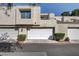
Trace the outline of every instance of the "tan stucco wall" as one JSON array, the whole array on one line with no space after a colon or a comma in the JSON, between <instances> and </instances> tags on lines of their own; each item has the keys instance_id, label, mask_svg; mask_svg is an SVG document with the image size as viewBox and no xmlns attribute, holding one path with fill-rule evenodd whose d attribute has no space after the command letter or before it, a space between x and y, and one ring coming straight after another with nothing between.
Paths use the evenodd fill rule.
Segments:
<instances>
[{"instance_id":1,"label":"tan stucco wall","mask_svg":"<svg viewBox=\"0 0 79 59\"><path fill-rule=\"evenodd\" d=\"M40 19L40 14L41 12L40 7L36 6L37 7L31 7L33 8L32 12L33 16L32 14L33 19L32 17L33 23L33 24L37 24L37 21L41 20Z\"/></svg>"},{"instance_id":2,"label":"tan stucco wall","mask_svg":"<svg viewBox=\"0 0 79 59\"><path fill-rule=\"evenodd\" d=\"M19 7L21 6L17 7L16 12L16 24L35 24L36 20L39 20L40 18L40 7L35 6L37 7L29 6L23 7ZM25 10L30 9L31 9L31 19L21 19L21 14L19 10L21 9L27 9Z\"/></svg>"},{"instance_id":3,"label":"tan stucco wall","mask_svg":"<svg viewBox=\"0 0 79 59\"><path fill-rule=\"evenodd\" d=\"M61 24L57 24L57 20L61 21L62 20L62 16L55 16L55 14L54 13L49 13L49 19L46 20L41 20L40 15L41 15L41 9L40 6L17 6L17 7L13 7L11 10L8 10L8 13L10 16L8 16L5 14L5 10L2 9L0 9L0 25L16 25L17 24L23 25L24 24L24 25L27 25L28 27L30 27L28 26L30 24L34 25L34 26L31 27L55 27L55 33L65 33L65 37L68 37L68 27L79 27L79 24L62 24L62 23ZM20 11L19 11L20 9L31 9L31 13L32 15L31 15L31 19L21 19L21 14ZM70 16L66 16L64 17L64 21L69 21L72 22L70 21L71 19L77 19L78 21L79 17L78 16L72 16L70 17ZM28 31L26 26L25 28L23 27L23 31L21 32L21 29L22 27L19 28L19 34L27 34L28 35L27 31ZM35 25L39 25L39 26L35 26ZM43 13L44 14L44 13ZM27 25L28 24L28 25Z\"/></svg>"},{"instance_id":4,"label":"tan stucco wall","mask_svg":"<svg viewBox=\"0 0 79 59\"><path fill-rule=\"evenodd\" d=\"M6 8L5 9L0 9L0 25L15 25L15 7L12 8L11 10L7 10L8 15L5 14L6 13ZM8 16L9 15L9 16Z\"/></svg>"},{"instance_id":5,"label":"tan stucco wall","mask_svg":"<svg viewBox=\"0 0 79 59\"><path fill-rule=\"evenodd\" d=\"M41 8L38 6L16 6L18 7L13 7L9 12L8 10L8 14L10 14L10 16L5 15L4 12L6 11L2 10L4 9L0 10L1 15L0 13L0 17L1 21L0 19L0 25L14 25L18 24L22 25L20 24L24 25L23 24L27 25L28 23L28 25L31 24L35 25L39 25L43 27L44 26L50 27L54 27L56 24L56 20L53 19L53 18L55 15L51 13L50 12L50 17L49 15L50 19L46 20L41 20L40 16L41 14ZM31 9L31 19L21 19L21 14L19 10L21 9Z\"/></svg>"},{"instance_id":6,"label":"tan stucco wall","mask_svg":"<svg viewBox=\"0 0 79 59\"><path fill-rule=\"evenodd\" d=\"M36 24L41 25L38 27L55 27L57 23L58 22L54 19L55 17L56 16L52 13L49 14L49 19L45 19L47 20L43 19L45 20L41 19L39 16L39 19L36 20ZM46 14L45 12L44 14ZM43 13L42 12L42 14L43 14ZM41 15L41 14L40 13L40 15Z\"/></svg>"},{"instance_id":7,"label":"tan stucco wall","mask_svg":"<svg viewBox=\"0 0 79 59\"><path fill-rule=\"evenodd\" d=\"M64 22L73 22L73 18L75 20L79 20L79 17L77 16L64 16Z\"/></svg>"},{"instance_id":8,"label":"tan stucco wall","mask_svg":"<svg viewBox=\"0 0 79 59\"><path fill-rule=\"evenodd\" d=\"M19 30L19 34L25 34L26 35L26 39L27 41L28 34L28 30L25 26L25 29L24 27L22 28L23 27L19 28L18 32ZM23 30L21 33L21 29Z\"/></svg>"},{"instance_id":9,"label":"tan stucco wall","mask_svg":"<svg viewBox=\"0 0 79 59\"><path fill-rule=\"evenodd\" d=\"M55 33L65 33L65 37L64 38L68 37L68 28L71 27L79 27L79 24L57 24L57 26L55 28Z\"/></svg>"},{"instance_id":10,"label":"tan stucco wall","mask_svg":"<svg viewBox=\"0 0 79 59\"><path fill-rule=\"evenodd\" d=\"M68 30L67 32L68 28L68 24L57 24L57 26L55 28L55 33L65 33L65 37L68 37Z\"/></svg>"},{"instance_id":11,"label":"tan stucco wall","mask_svg":"<svg viewBox=\"0 0 79 59\"><path fill-rule=\"evenodd\" d=\"M19 34L27 34L27 28L19 28ZM20 31L23 30L22 32Z\"/></svg>"}]
</instances>

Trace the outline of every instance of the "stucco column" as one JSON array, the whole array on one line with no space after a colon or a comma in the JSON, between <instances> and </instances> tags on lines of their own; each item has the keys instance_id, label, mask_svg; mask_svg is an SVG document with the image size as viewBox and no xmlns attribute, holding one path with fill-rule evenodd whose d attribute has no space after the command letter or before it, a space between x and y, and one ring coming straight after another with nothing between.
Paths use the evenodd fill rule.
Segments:
<instances>
[{"instance_id":1,"label":"stucco column","mask_svg":"<svg viewBox=\"0 0 79 59\"><path fill-rule=\"evenodd\" d=\"M26 40L27 38L28 32L27 28L19 28L19 34L25 34L26 36Z\"/></svg>"},{"instance_id":2,"label":"stucco column","mask_svg":"<svg viewBox=\"0 0 79 59\"><path fill-rule=\"evenodd\" d=\"M39 22L40 18L40 7L38 6L32 6L32 16L33 24L37 24Z\"/></svg>"},{"instance_id":3,"label":"stucco column","mask_svg":"<svg viewBox=\"0 0 79 59\"><path fill-rule=\"evenodd\" d=\"M67 36L68 38L68 26L65 24L58 24L55 29L55 33L65 33L65 35L64 40Z\"/></svg>"},{"instance_id":4,"label":"stucco column","mask_svg":"<svg viewBox=\"0 0 79 59\"><path fill-rule=\"evenodd\" d=\"M27 29L25 28L19 28L19 34L27 34Z\"/></svg>"}]
</instances>

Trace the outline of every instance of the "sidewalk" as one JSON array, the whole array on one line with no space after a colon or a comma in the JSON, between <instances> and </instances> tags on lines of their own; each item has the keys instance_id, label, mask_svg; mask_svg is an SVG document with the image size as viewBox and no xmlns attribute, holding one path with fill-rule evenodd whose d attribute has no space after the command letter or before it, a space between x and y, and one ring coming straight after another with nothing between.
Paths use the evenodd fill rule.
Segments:
<instances>
[{"instance_id":1,"label":"sidewalk","mask_svg":"<svg viewBox=\"0 0 79 59\"><path fill-rule=\"evenodd\" d=\"M79 44L79 41L68 41L70 42L64 41L60 41L60 42L52 40L47 40L41 39L43 40L39 39L35 40L37 39L30 39L28 40L27 40L23 43L51 43L64 44Z\"/></svg>"},{"instance_id":2,"label":"sidewalk","mask_svg":"<svg viewBox=\"0 0 79 59\"><path fill-rule=\"evenodd\" d=\"M37 39L32 39L34 40L30 39L28 40L27 40L23 43L59 43L57 41L51 40L46 40L42 39L44 40L39 39L35 40Z\"/></svg>"}]
</instances>

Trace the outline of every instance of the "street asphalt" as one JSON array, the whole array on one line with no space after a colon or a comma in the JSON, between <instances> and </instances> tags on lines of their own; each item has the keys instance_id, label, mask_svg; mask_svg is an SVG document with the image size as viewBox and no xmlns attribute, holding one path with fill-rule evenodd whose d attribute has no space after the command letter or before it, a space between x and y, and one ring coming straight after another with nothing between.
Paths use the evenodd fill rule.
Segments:
<instances>
[{"instance_id":1,"label":"street asphalt","mask_svg":"<svg viewBox=\"0 0 79 59\"><path fill-rule=\"evenodd\" d=\"M47 56L79 56L79 44L77 43L73 44L75 43L69 44L71 43L62 44L64 43L57 44L59 43L27 43L23 45L22 44L22 48L16 48L15 52L20 52L24 53L27 52L25 53L30 52L45 52ZM29 56L30 56L30 55L29 54Z\"/></svg>"}]
</instances>

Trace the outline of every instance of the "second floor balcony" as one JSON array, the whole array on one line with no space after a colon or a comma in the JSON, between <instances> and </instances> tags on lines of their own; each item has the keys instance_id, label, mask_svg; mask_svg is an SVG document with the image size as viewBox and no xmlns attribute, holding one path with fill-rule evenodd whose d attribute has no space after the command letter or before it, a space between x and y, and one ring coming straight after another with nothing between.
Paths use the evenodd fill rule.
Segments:
<instances>
[{"instance_id":1,"label":"second floor balcony","mask_svg":"<svg viewBox=\"0 0 79 59\"><path fill-rule=\"evenodd\" d=\"M79 24L79 17L77 16L63 16L62 15L61 20L58 20L57 23L59 23L62 24L60 23L65 24Z\"/></svg>"}]
</instances>

